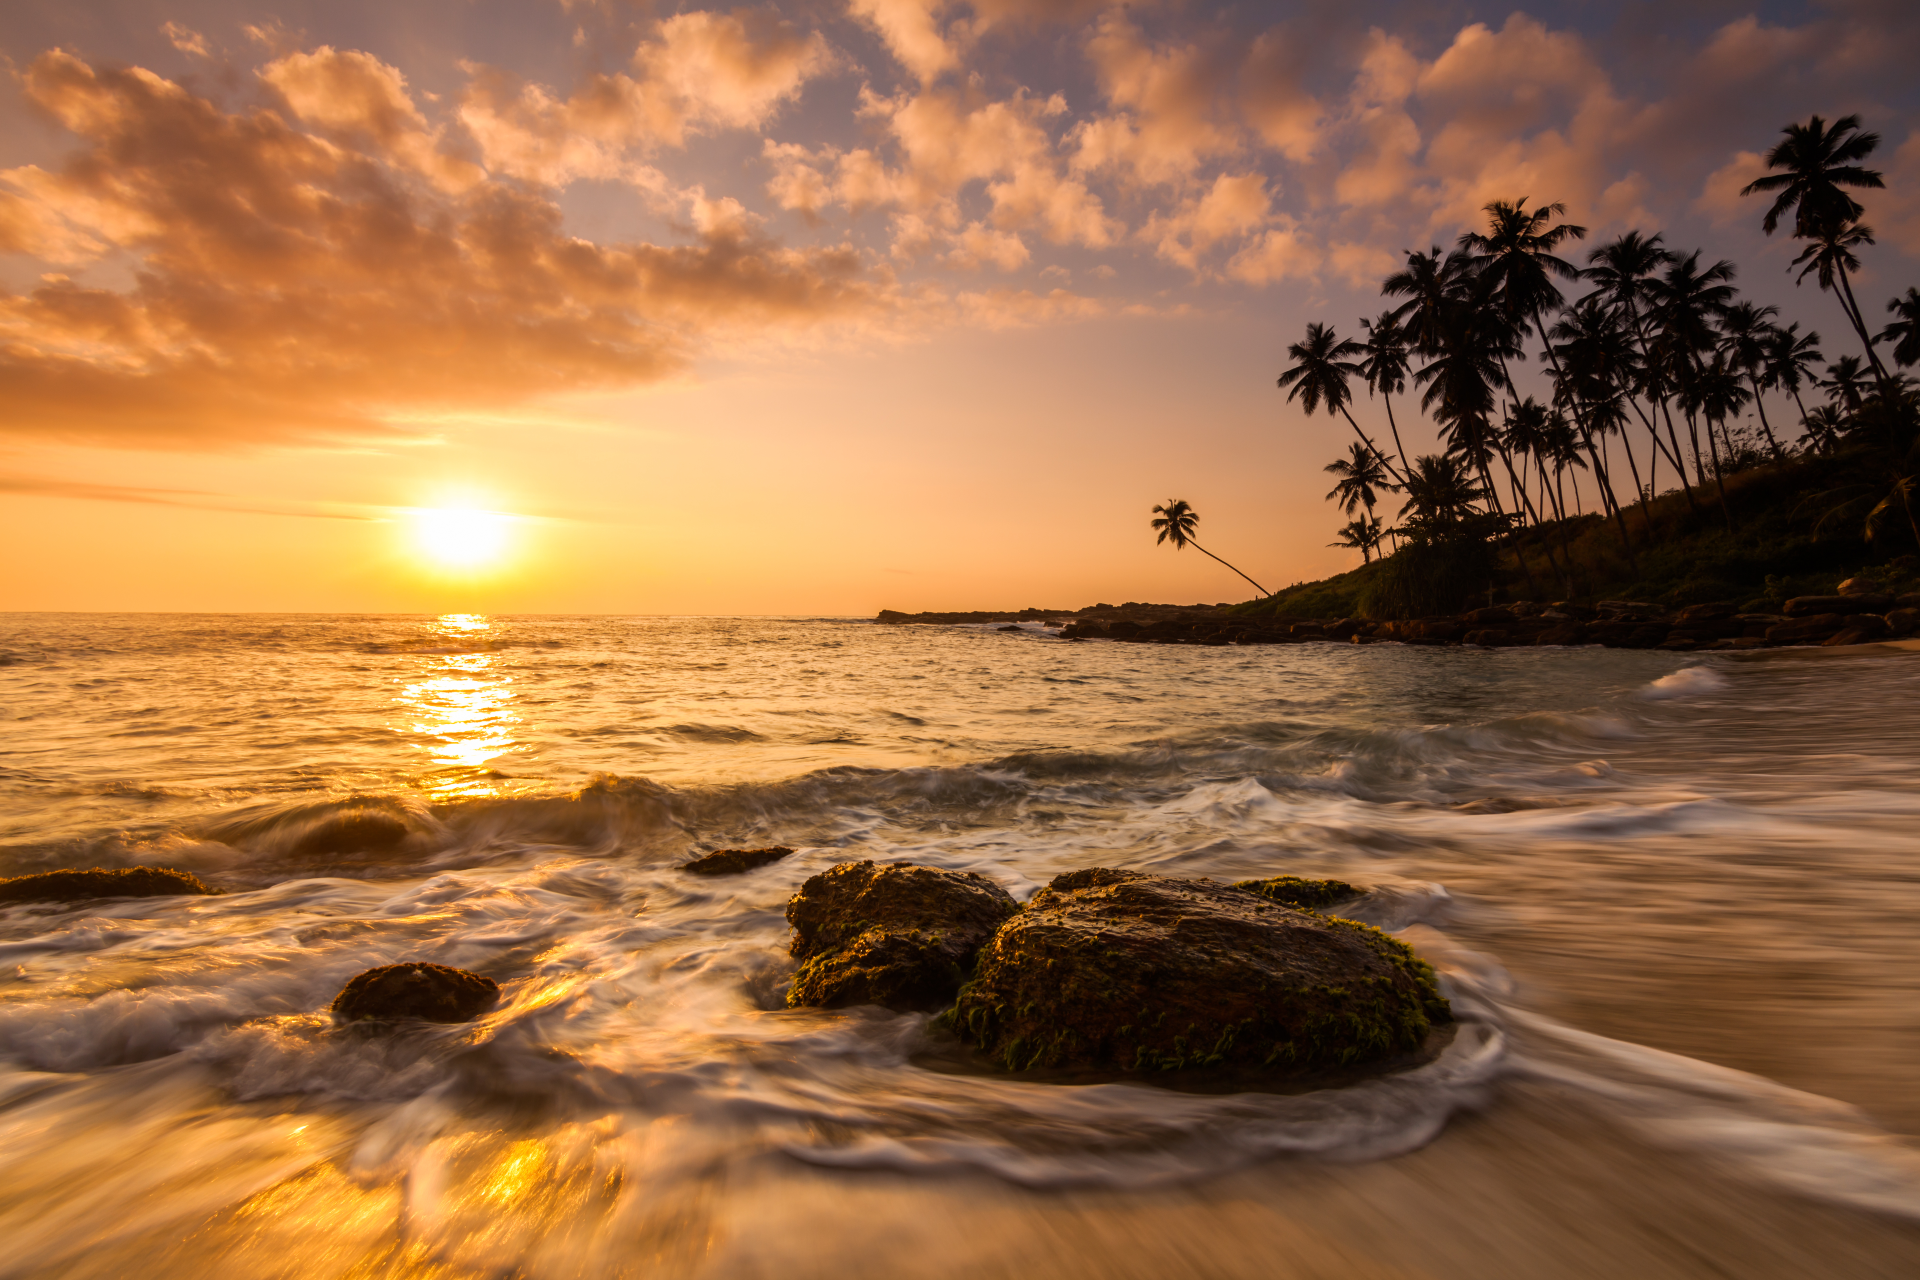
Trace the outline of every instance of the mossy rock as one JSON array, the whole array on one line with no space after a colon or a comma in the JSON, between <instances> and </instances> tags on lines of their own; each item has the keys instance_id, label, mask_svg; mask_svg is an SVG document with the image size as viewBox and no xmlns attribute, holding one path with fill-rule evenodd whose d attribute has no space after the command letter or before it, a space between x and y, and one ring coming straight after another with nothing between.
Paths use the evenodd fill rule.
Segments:
<instances>
[{"instance_id":1,"label":"mossy rock","mask_svg":"<svg viewBox=\"0 0 1920 1280\"><path fill-rule=\"evenodd\" d=\"M48 901L69 902L103 898L196 895L213 895L222 892L207 885L192 873L170 868L135 867L119 869L56 870L0 880L0 903Z\"/></svg>"},{"instance_id":2,"label":"mossy rock","mask_svg":"<svg viewBox=\"0 0 1920 1280\"><path fill-rule=\"evenodd\" d=\"M790 1007L838 1008L872 1003L899 1011L938 1009L948 1004L969 974L981 946L1019 907L1003 889L982 875L898 863L881 866L867 862L841 864L808 879L789 901L786 913L794 932L790 953L801 962L786 999Z\"/></svg>"},{"instance_id":3,"label":"mossy rock","mask_svg":"<svg viewBox=\"0 0 1920 1280\"><path fill-rule=\"evenodd\" d=\"M740 874L791 856L795 851L793 847L776 846L749 850L720 850L709 853L681 866L681 870L697 875L712 876Z\"/></svg>"},{"instance_id":4,"label":"mossy rock","mask_svg":"<svg viewBox=\"0 0 1920 1280\"><path fill-rule=\"evenodd\" d=\"M1279 876L1266 879L1240 881L1233 884L1233 888L1249 891L1278 904L1315 911L1363 896L1365 891L1345 882L1332 879L1311 879L1292 876Z\"/></svg>"},{"instance_id":5,"label":"mossy rock","mask_svg":"<svg viewBox=\"0 0 1920 1280\"><path fill-rule=\"evenodd\" d=\"M975 977L961 992L948 1020L962 1038L980 1047L1009 1070L1062 1069L1140 1073L1222 1067L1297 1075L1404 1058L1422 1049L1434 1024L1452 1019L1431 969L1403 943L1367 925L1284 906L1238 887L1119 870L1091 869L1058 876L995 934L980 953Z\"/></svg>"},{"instance_id":6,"label":"mossy rock","mask_svg":"<svg viewBox=\"0 0 1920 1280\"><path fill-rule=\"evenodd\" d=\"M340 1022L415 1020L448 1023L468 1022L490 1009L498 1001L499 987L493 980L466 970L427 962L410 962L377 967L351 978L332 1003L329 1011Z\"/></svg>"}]
</instances>

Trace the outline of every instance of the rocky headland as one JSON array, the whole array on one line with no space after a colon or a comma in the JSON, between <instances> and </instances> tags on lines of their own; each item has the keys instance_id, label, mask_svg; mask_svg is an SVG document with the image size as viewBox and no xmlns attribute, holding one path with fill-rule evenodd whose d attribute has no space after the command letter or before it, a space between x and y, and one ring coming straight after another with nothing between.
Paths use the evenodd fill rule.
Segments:
<instances>
[{"instance_id":1,"label":"rocky headland","mask_svg":"<svg viewBox=\"0 0 1920 1280\"><path fill-rule=\"evenodd\" d=\"M1098 606L1078 611L1025 611L1007 614L880 614L879 622L1042 622L1065 641L1102 640L1137 643L1222 645L1321 642L1475 646L1484 648L1587 645L1677 651L1753 649L1792 646L1844 646L1920 636L1920 593L1895 594L1859 588L1849 581L1834 594L1800 596L1785 600L1776 611L1752 611L1730 601L1699 603L1673 610L1656 603L1625 600L1518 602L1475 609L1447 616L1386 620L1353 617L1288 619L1250 616L1225 606Z\"/></svg>"}]
</instances>

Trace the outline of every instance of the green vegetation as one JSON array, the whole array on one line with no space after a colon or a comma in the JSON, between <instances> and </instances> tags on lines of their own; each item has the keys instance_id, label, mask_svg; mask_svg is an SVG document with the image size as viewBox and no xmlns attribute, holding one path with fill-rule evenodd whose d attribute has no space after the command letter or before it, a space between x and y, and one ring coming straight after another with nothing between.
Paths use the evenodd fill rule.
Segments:
<instances>
[{"instance_id":1,"label":"green vegetation","mask_svg":"<svg viewBox=\"0 0 1920 1280\"><path fill-rule=\"evenodd\" d=\"M1346 882L1329 879L1310 879L1292 876L1279 876L1266 879L1235 882L1232 887L1249 891L1278 904L1309 910L1316 910L1361 896L1362 890Z\"/></svg>"},{"instance_id":2,"label":"green vegetation","mask_svg":"<svg viewBox=\"0 0 1920 1280\"><path fill-rule=\"evenodd\" d=\"M1762 223L1770 235L1786 218L1805 247L1793 264L1837 300L1862 354L1823 355L1819 336L1736 294L1734 264L1667 249L1661 235L1630 231L1589 253L1584 268L1559 255L1587 233L1557 204L1489 203L1487 231L1463 234L1454 250L1412 253L1381 289L1400 305L1364 325L1367 342L1344 341L1329 324L1311 323L1278 383L1307 410L1345 416L1359 441L1327 469L1341 478L1329 496L1349 519L1335 544L1362 550L1362 568L1239 607L1255 616L1407 618L1443 614L1504 599L1642 599L1672 606L1716 600L1764 602L1795 591L1822 592L1864 569L1891 582L1913 578L1920 528L1913 508L1920 464L1920 383L1889 367L1920 363L1920 289L1888 302L1894 321L1874 335L1851 289L1859 248L1874 239L1848 189L1882 187L1881 175L1860 165L1880 141L1851 118L1790 125L1748 193L1774 197ZM1444 451L1407 459L1391 399L1407 390L1409 374ZM1398 461L1384 453L1348 412L1354 376L1386 402ZM1537 341L1551 390L1548 403L1520 394L1512 371ZM1791 397L1801 430L1784 441L1762 399L1768 391ZM1405 495L1396 523L1389 527L1374 509L1386 494ZM1582 511L1582 471L1601 509ZM1807 391L1824 392L1825 404L1807 407ZM1560 286L1585 286L1571 300Z\"/></svg>"}]
</instances>

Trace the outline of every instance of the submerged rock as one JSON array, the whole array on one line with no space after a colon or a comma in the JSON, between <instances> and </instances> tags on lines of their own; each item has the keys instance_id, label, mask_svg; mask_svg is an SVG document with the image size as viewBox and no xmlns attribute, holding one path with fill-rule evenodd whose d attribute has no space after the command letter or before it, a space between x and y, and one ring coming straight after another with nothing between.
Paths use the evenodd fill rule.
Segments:
<instances>
[{"instance_id":1,"label":"submerged rock","mask_svg":"<svg viewBox=\"0 0 1920 1280\"><path fill-rule=\"evenodd\" d=\"M710 876L740 874L788 857L796 851L793 847L774 846L757 849L735 849L714 851L683 865L681 870L697 875Z\"/></svg>"},{"instance_id":2,"label":"submerged rock","mask_svg":"<svg viewBox=\"0 0 1920 1280\"><path fill-rule=\"evenodd\" d=\"M1434 1023L1452 1017L1431 970L1404 944L1369 926L1289 908L1237 887L1119 870L1091 869L1058 876L982 948L975 978L961 993L950 1019L956 1031L1013 1069L1086 1068L1135 1072L1205 1067L1237 1067L1293 1072L1393 1059L1420 1050Z\"/></svg>"},{"instance_id":3,"label":"submerged rock","mask_svg":"<svg viewBox=\"0 0 1920 1280\"><path fill-rule=\"evenodd\" d=\"M461 969L427 962L409 962L378 967L357 975L346 984L329 1008L339 1022L409 1019L446 1023L468 1022L494 1006L500 989L492 979Z\"/></svg>"},{"instance_id":4,"label":"submerged rock","mask_svg":"<svg viewBox=\"0 0 1920 1280\"><path fill-rule=\"evenodd\" d=\"M1236 882L1231 887L1248 891L1282 905L1311 910L1316 910L1363 896L1365 891L1346 882L1332 879L1310 879L1292 876L1279 876L1270 878Z\"/></svg>"},{"instance_id":5,"label":"submerged rock","mask_svg":"<svg viewBox=\"0 0 1920 1280\"><path fill-rule=\"evenodd\" d=\"M207 885L191 873L169 868L136 867L120 869L57 870L0 880L0 903L43 901L71 902L98 898L192 895L212 895L222 892Z\"/></svg>"},{"instance_id":6,"label":"submerged rock","mask_svg":"<svg viewBox=\"0 0 1920 1280\"><path fill-rule=\"evenodd\" d=\"M936 1009L948 1003L968 975L981 946L1018 907L1004 889L978 873L948 871L899 863L882 866L869 861L841 864L808 879L789 901L785 915L795 931L790 953L802 962L788 993L788 1006L835 1008L874 1003L900 1011Z\"/></svg>"},{"instance_id":7,"label":"submerged rock","mask_svg":"<svg viewBox=\"0 0 1920 1280\"><path fill-rule=\"evenodd\" d=\"M290 849L295 856L322 856L388 850L401 844L411 832L407 824L397 816L379 809L359 808L344 810L328 817L302 835Z\"/></svg>"}]
</instances>

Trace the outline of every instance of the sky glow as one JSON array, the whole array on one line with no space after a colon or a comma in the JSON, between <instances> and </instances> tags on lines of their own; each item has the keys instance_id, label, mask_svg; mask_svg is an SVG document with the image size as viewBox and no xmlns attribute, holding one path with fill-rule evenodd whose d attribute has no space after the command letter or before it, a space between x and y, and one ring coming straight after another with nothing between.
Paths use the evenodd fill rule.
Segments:
<instances>
[{"instance_id":1,"label":"sky glow","mask_svg":"<svg viewBox=\"0 0 1920 1280\"><path fill-rule=\"evenodd\" d=\"M1453 242L1490 198L1564 200L1593 243L1634 225L1738 263L1745 292L1837 337L1838 307L1785 273L1792 251L1736 193L1789 119L1859 112L1883 136L1861 292L1869 313L1920 277L1920 17L1904 4L1579 6L1191 5L876 0L715 10L615 3L234 5L202 0L163 13L146 4L10 5L0 24L10 75L0 116L0 535L35 552L0 568L0 603L9 608L831 613L1243 597L1245 587L1205 557L1154 548L1147 509L1173 495L1194 503L1205 541L1271 587L1347 568L1321 468L1345 449L1345 424L1288 406L1273 380L1308 319L1353 332L1405 250ZM430 557L386 534L425 494L461 484L539 522L438 537ZM499 570L455 586L425 571L461 557ZM1362 395L1355 416L1384 428L1384 409Z\"/></svg>"}]
</instances>

